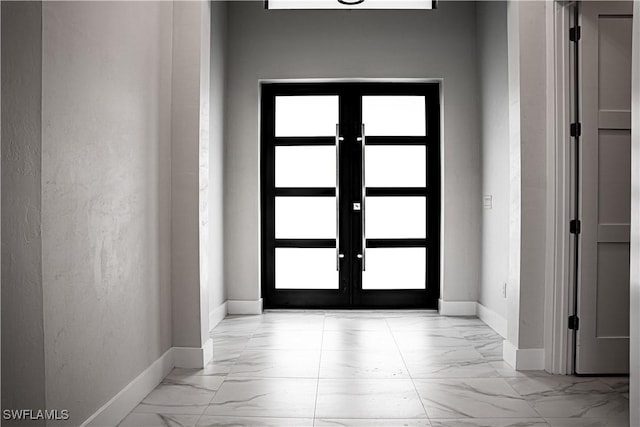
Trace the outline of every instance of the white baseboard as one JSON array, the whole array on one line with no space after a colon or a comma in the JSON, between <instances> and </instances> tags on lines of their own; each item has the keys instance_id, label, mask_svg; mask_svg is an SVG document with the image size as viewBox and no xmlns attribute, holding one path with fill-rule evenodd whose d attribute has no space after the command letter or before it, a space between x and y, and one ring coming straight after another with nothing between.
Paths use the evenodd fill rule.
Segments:
<instances>
[{"instance_id":1,"label":"white baseboard","mask_svg":"<svg viewBox=\"0 0 640 427\"><path fill-rule=\"evenodd\" d=\"M544 368L545 351L541 348L531 349L519 349L507 340L504 340L503 345L503 358L510 366L516 370L543 370Z\"/></svg>"},{"instance_id":2,"label":"white baseboard","mask_svg":"<svg viewBox=\"0 0 640 427\"><path fill-rule=\"evenodd\" d=\"M185 368L203 368L213 359L213 342L210 338L201 348L193 347L173 347L174 367Z\"/></svg>"},{"instance_id":3,"label":"white baseboard","mask_svg":"<svg viewBox=\"0 0 640 427\"><path fill-rule=\"evenodd\" d=\"M257 300L228 300L227 304L228 314L261 314L263 310L263 299L261 298Z\"/></svg>"},{"instance_id":4,"label":"white baseboard","mask_svg":"<svg viewBox=\"0 0 640 427\"><path fill-rule=\"evenodd\" d=\"M116 426L169 374L174 367L189 368L203 368L213 359L213 342L210 338L201 348L179 347L172 347L127 385L110 400L84 422L80 427L99 426Z\"/></svg>"},{"instance_id":5,"label":"white baseboard","mask_svg":"<svg viewBox=\"0 0 640 427\"><path fill-rule=\"evenodd\" d=\"M446 301L439 298L439 314L445 316L472 316L476 315L476 301Z\"/></svg>"},{"instance_id":6,"label":"white baseboard","mask_svg":"<svg viewBox=\"0 0 640 427\"><path fill-rule=\"evenodd\" d=\"M84 422L81 426L114 426L119 424L169 373L174 366L173 349L172 347L160 357L97 411Z\"/></svg>"},{"instance_id":7,"label":"white baseboard","mask_svg":"<svg viewBox=\"0 0 640 427\"><path fill-rule=\"evenodd\" d=\"M228 313L227 302L225 302L210 312L209 319L209 330L213 329L225 318Z\"/></svg>"},{"instance_id":8,"label":"white baseboard","mask_svg":"<svg viewBox=\"0 0 640 427\"><path fill-rule=\"evenodd\" d=\"M506 338L507 334L507 323L506 319L494 311L486 307L479 303L477 303L476 309L476 313L477 317L493 329L493 330L504 338Z\"/></svg>"}]
</instances>

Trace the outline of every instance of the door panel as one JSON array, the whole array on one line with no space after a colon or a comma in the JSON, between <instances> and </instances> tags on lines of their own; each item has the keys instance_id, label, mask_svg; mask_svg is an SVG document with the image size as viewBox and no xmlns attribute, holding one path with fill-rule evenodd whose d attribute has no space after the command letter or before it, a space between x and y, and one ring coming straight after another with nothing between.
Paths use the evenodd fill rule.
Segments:
<instances>
[{"instance_id":1,"label":"door panel","mask_svg":"<svg viewBox=\"0 0 640 427\"><path fill-rule=\"evenodd\" d=\"M362 100L362 121L366 126L366 132L368 136L425 136L426 132L425 117L425 100L424 96L393 96L385 95L383 96L364 96Z\"/></svg>"},{"instance_id":2,"label":"door panel","mask_svg":"<svg viewBox=\"0 0 640 427\"><path fill-rule=\"evenodd\" d=\"M401 197L368 197L365 215L366 237L372 239L390 238L394 239L411 238L426 238L426 197Z\"/></svg>"},{"instance_id":3,"label":"door panel","mask_svg":"<svg viewBox=\"0 0 640 427\"><path fill-rule=\"evenodd\" d=\"M596 322L595 336L599 339L626 339L629 335L629 304L619 304L628 299L629 293L629 243L621 243L599 242L597 249L597 279L598 283L595 314Z\"/></svg>"},{"instance_id":4,"label":"door panel","mask_svg":"<svg viewBox=\"0 0 640 427\"><path fill-rule=\"evenodd\" d=\"M334 188L336 184L336 158L335 147L331 146L279 146L275 148L275 183L276 187L329 187Z\"/></svg>"},{"instance_id":5,"label":"door panel","mask_svg":"<svg viewBox=\"0 0 640 427\"><path fill-rule=\"evenodd\" d=\"M262 289L266 307L436 308L438 298L440 171L439 157L440 129L439 85L435 84L262 84L262 131L261 185L262 195Z\"/></svg>"},{"instance_id":6,"label":"door panel","mask_svg":"<svg viewBox=\"0 0 640 427\"><path fill-rule=\"evenodd\" d=\"M275 213L276 239L331 239L336 237L336 201L335 197L275 197Z\"/></svg>"},{"instance_id":7,"label":"door panel","mask_svg":"<svg viewBox=\"0 0 640 427\"><path fill-rule=\"evenodd\" d=\"M335 132L335 124L339 122L339 101L337 96L280 96L275 98L275 137L302 137L325 136L333 136Z\"/></svg>"},{"instance_id":8,"label":"door panel","mask_svg":"<svg viewBox=\"0 0 640 427\"><path fill-rule=\"evenodd\" d=\"M367 268L362 275L363 279L362 287L366 290L373 290L424 289L426 281L426 248L368 248L366 255Z\"/></svg>"},{"instance_id":9,"label":"door panel","mask_svg":"<svg viewBox=\"0 0 640 427\"><path fill-rule=\"evenodd\" d=\"M335 261L335 250L332 248L276 248L275 259L275 273L276 271L275 283L277 289L338 289L339 279Z\"/></svg>"},{"instance_id":10,"label":"door panel","mask_svg":"<svg viewBox=\"0 0 640 427\"><path fill-rule=\"evenodd\" d=\"M580 267L578 297L578 315L580 320L576 343L576 372L580 374L610 374L627 373L629 369L629 243L631 165L630 160L631 27L631 2L582 2L582 37L581 41L582 59L582 110L581 202Z\"/></svg>"},{"instance_id":11,"label":"door panel","mask_svg":"<svg viewBox=\"0 0 640 427\"><path fill-rule=\"evenodd\" d=\"M370 146L366 148L365 157L365 180L367 187L425 187L427 171L426 162L426 146L386 146Z\"/></svg>"}]
</instances>

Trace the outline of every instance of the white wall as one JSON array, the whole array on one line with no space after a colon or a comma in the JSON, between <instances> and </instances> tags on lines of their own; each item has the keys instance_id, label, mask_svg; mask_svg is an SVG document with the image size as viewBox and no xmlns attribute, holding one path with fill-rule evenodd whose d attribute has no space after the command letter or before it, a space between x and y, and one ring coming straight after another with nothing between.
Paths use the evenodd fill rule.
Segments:
<instances>
[{"instance_id":1,"label":"white wall","mask_svg":"<svg viewBox=\"0 0 640 427\"><path fill-rule=\"evenodd\" d=\"M640 402L640 396L640 1L634 1L633 30L633 43L632 98L632 193L631 236L631 262L630 331L630 402ZM640 405L630 404L630 426L640 425Z\"/></svg>"},{"instance_id":2,"label":"white wall","mask_svg":"<svg viewBox=\"0 0 640 427\"><path fill-rule=\"evenodd\" d=\"M171 45L172 4L167 2L43 2L42 101L42 220L44 311L46 362L46 398L48 408L68 408L71 415L68 425L78 425L107 401L171 347L170 229Z\"/></svg>"},{"instance_id":3,"label":"white wall","mask_svg":"<svg viewBox=\"0 0 640 427\"><path fill-rule=\"evenodd\" d=\"M210 69L211 73L210 92L210 128L209 163L209 230L210 234L209 265L209 310L214 314L226 300L226 294L224 284L224 249L223 245L224 233L223 215L224 177L224 163L223 165L225 135L224 128L226 85L227 4L223 2L211 2L211 56Z\"/></svg>"},{"instance_id":4,"label":"white wall","mask_svg":"<svg viewBox=\"0 0 640 427\"><path fill-rule=\"evenodd\" d=\"M2 408L43 408L45 401L44 385L45 377L45 345L43 317L42 239L40 222L42 206L41 199L41 172L40 168L42 151L41 138L41 68L42 64L41 47L41 4L37 2L3 2L1 6L3 23L2 52L2 185L2 227L5 231L2 241L2 337L5 354L3 358Z\"/></svg>"},{"instance_id":5,"label":"white wall","mask_svg":"<svg viewBox=\"0 0 640 427\"><path fill-rule=\"evenodd\" d=\"M171 249L171 269L173 324L173 344L182 347L198 347L202 344L201 339L200 285L201 275L201 267L207 267L201 264L200 227L200 166L200 119L199 115L200 99L200 25L198 8L192 2L181 2L174 5L173 18L174 22L173 43L172 78L170 85L172 90L171 134Z\"/></svg>"},{"instance_id":6,"label":"white wall","mask_svg":"<svg viewBox=\"0 0 640 427\"><path fill-rule=\"evenodd\" d=\"M544 330L544 299L546 271L546 185L547 107L546 74L547 18L546 14L547 2L529 1L509 1L507 8L509 83L509 174L510 178L509 227L509 278L507 294L507 338L513 349L535 349L535 368L541 368L543 362Z\"/></svg>"},{"instance_id":7,"label":"white wall","mask_svg":"<svg viewBox=\"0 0 640 427\"><path fill-rule=\"evenodd\" d=\"M265 11L262 2L244 1L229 4L229 29L227 145L225 155L225 280L229 300L257 300L260 294L259 113L259 79L327 78L443 78L443 160L443 268L441 272L444 289L441 298L448 300L476 301L480 268L480 206L481 202L480 147L477 119L477 93L475 37L475 4L459 2L443 2L433 11Z\"/></svg>"},{"instance_id":8,"label":"white wall","mask_svg":"<svg viewBox=\"0 0 640 427\"><path fill-rule=\"evenodd\" d=\"M173 337L173 346L195 349L201 348L209 339L209 297L208 293L209 259L209 156L210 34L210 13L209 2L175 2L173 8L173 57L171 83L172 90L171 141L171 262Z\"/></svg>"},{"instance_id":9,"label":"white wall","mask_svg":"<svg viewBox=\"0 0 640 427\"><path fill-rule=\"evenodd\" d=\"M502 293L502 287L508 280L509 234L509 102L507 40L507 4L502 1L486 1L477 3L477 27L479 90L479 112L482 141L482 194L492 196L492 208L482 210L481 281L479 291L478 302L501 317L506 319L506 301Z\"/></svg>"}]
</instances>

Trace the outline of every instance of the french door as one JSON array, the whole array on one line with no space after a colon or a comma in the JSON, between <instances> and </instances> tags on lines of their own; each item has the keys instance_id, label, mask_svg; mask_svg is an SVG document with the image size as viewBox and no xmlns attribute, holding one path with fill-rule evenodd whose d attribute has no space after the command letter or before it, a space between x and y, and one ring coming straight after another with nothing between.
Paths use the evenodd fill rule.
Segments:
<instances>
[{"instance_id":1,"label":"french door","mask_svg":"<svg viewBox=\"0 0 640 427\"><path fill-rule=\"evenodd\" d=\"M440 126L439 85L435 83L358 83L298 84L262 84L261 120L262 288L265 308L436 308L439 292L440 179Z\"/></svg>"}]
</instances>

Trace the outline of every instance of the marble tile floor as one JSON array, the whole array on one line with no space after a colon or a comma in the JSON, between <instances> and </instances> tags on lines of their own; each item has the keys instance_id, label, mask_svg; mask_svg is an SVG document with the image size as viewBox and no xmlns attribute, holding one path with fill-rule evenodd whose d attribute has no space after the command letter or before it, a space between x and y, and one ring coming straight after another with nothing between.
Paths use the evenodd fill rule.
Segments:
<instances>
[{"instance_id":1,"label":"marble tile floor","mask_svg":"<svg viewBox=\"0 0 640 427\"><path fill-rule=\"evenodd\" d=\"M190 426L246 426L477 427L628 427L628 379L623 377L606 378L554 376L541 371L516 372L502 361L502 338L476 317L444 317L429 311L269 311L257 316L229 316L213 330L214 361L203 370L174 369L121 423L121 427Z\"/></svg>"}]
</instances>

